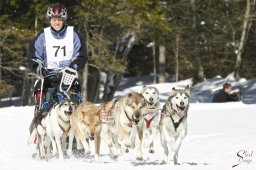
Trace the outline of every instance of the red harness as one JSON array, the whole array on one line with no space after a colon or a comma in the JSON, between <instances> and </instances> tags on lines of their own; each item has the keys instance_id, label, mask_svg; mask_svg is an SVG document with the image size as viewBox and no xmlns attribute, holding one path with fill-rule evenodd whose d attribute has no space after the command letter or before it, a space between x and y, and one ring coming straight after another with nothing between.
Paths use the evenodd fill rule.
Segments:
<instances>
[{"instance_id":1,"label":"red harness","mask_svg":"<svg viewBox=\"0 0 256 170\"><path fill-rule=\"evenodd\" d=\"M157 113L151 112L148 113L144 115L150 114L154 114L153 113L155 114L150 118L152 119L147 120L145 117L144 119L146 122L146 127L149 128L152 121L155 117L155 115L158 113L156 112Z\"/></svg>"}]
</instances>

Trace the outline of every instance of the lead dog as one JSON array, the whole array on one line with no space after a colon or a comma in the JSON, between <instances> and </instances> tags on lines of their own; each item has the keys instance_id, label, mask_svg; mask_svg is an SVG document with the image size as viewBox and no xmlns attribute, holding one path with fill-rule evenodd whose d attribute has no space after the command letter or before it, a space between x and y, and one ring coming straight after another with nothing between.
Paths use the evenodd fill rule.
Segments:
<instances>
[{"instance_id":1,"label":"lead dog","mask_svg":"<svg viewBox=\"0 0 256 170\"><path fill-rule=\"evenodd\" d=\"M169 159L173 159L173 164L178 164L178 154L182 141L186 135L187 131L187 114L189 107L189 100L190 92L188 84L184 89L177 89L173 88L170 96L165 103L165 104L162 110L162 116L160 122L160 136L161 144L164 150L164 158L163 163L171 163Z\"/></svg>"},{"instance_id":2,"label":"lead dog","mask_svg":"<svg viewBox=\"0 0 256 170\"><path fill-rule=\"evenodd\" d=\"M144 116L144 135L143 139L144 143L144 147L147 148L149 147L149 153L154 153L153 142L158 132L160 119L159 108L160 110L159 96L159 92L157 88L156 87L148 86L143 86L142 93L142 94L146 100L147 104L147 110L146 114L142 115Z\"/></svg>"},{"instance_id":3,"label":"lead dog","mask_svg":"<svg viewBox=\"0 0 256 170\"><path fill-rule=\"evenodd\" d=\"M119 136L124 142L125 147L131 147L133 142L134 144L135 142L136 155L136 159L139 160L143 160L142 155L142 149L143 127L143 120L144 122L143 116L146 112L147 111L146 102L145 98L139 93L135 92L132 92L116 100L118 100L114 106L113 115L115 122L115 130L116 128L115 136L117 137ZM130 137L130 136L133 130L135 134L135 141L130 141ZM126 148L127 153L128 152L128 148Z\"/></svg>"}]
</instances>

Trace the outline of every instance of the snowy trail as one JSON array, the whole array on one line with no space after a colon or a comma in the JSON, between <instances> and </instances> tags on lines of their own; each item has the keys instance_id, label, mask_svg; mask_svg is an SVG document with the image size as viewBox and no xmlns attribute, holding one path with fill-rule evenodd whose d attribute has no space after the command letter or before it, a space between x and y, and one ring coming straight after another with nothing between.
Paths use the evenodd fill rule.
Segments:
<instances>
[{"instance_id":1,"label":"snowy trail","mask_svg":"<svg viewBox=\"0 0 256 170\"><path fill-rule=\"evenodd\" d=\"M156 151L154 155L148 153L144 149L144 161L141 163L135 161L135 154L134 149L129 153L119 157L118 161L111 160L108 156L108 150L104 143L102 146L102 152L101 159L103 163L95 163L93 160L94 150L93 143L91 143L92 149L92 155L87 158L80 159L72 158L61 161L55 158L48 161L43 161L32 158L32 154L36 152L35 145L28 146L26 143L29 135L28 127L33 115L33 107L12 107L0 109L0 117L1 121L0 128L1 135L0 142L0 170L28 170L59 169L63 170L88 169L110 169L112 170L141 169L145 168L150 169L177 169L181 170L194 169L220 170L233 169L256 169L256 115L256 105L247 105L240 103L210 104L196 104L192 103L190 107L188 119L188 133L183 142L180 151L179 158L180 166L171 167L170 165L160 165L163 151L158 136L155 140L155 145ZM246 151L247 156L243 155L243 162L234 168L232 166L239 163L239 158L236 154L240 151ZM250 158L251 151L252 153Z\"/></svg>"}]
</instances>

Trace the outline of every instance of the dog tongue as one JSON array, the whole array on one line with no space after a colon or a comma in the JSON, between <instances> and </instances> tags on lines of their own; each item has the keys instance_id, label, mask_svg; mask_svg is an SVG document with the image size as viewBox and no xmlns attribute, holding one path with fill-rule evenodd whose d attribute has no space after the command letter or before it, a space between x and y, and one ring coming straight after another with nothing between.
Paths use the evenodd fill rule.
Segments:
<instances>
[{"instance_id":1,"label":"dog tongue","mask_svg":"<svg viewBox=\"0 0 256 170\"><path fill-rule=\"evenodd\" d=\"M66 112L67 115L68 113L69 117L72 113L73 112Z\"/></svg>"},{"instance_id":2,"label":"dog tongue","mask_svg":"<svg viewBox=\"0 0 256 170\"><path fill-rule=\"evenodd\" d=\"M180 107L178 108L182 111L184 111L185 107Z\"/></svg>"}]
</instances>

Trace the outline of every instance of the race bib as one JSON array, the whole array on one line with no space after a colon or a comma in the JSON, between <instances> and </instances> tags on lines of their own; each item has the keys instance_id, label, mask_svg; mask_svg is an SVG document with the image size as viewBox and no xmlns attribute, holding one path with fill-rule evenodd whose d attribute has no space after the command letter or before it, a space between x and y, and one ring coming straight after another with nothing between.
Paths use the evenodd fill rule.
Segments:
<instances>
[{"instance_id":1,"label":"race bib","mask_svg":"<svg viewBox=\"0 0 256 170\"><path fill-rule=\"evenodd\" d=\"M56 69L63 68L70 65L73 54L73 40L74 34L73 27L69 27L71 26L67 27L67 31L65 37L62 39L58 39L54 38L51 32L51 28L49 27L44 29L46 45L47 66L47 69Z\"/></svg>"}]
</instances>

